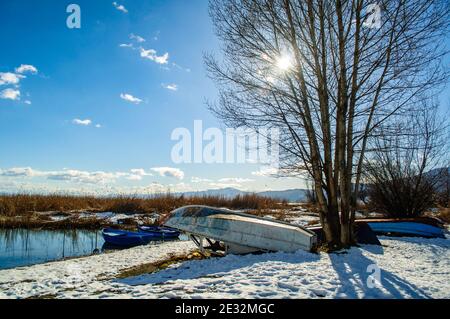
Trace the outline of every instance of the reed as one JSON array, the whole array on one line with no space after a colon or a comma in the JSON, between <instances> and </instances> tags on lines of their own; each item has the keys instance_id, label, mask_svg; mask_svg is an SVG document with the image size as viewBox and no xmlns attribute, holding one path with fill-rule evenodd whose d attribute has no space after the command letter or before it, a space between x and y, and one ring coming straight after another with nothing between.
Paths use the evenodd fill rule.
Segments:
<instances>
[{"instance_id":1,"label":"reed","mask_svg":"<svg viewBox=\"0 0 450 319\"><path fill-rule=\"evenodd\" d=\"M96 212L133 213L149 214L152 213L165 214L179 207L187 205L204 205L234 209L242 209L259 210L283 208L287 206L286 202L280 202L274 199L260 196L253 194L247 194L241 195L231 198L223 196L186 196L167 193L148 197L121 195L110 197L81 196L54 194L45 195L37 194L22 194L0 195L0 216L14 217L19 216L26 216L35 212L66 212L85 211Z\"/></svg>"},{"instance_id":2,"label":"reed","mask_svg":"<svg viewBox=\"0 0 450 319\"><path fill-rule=\"evenodd\" d=\"M111 226L108 222L93 218L71 218L63 220L57 221L51 221L44 217L37 214L30 215L16 216L14 217L0 216L0 229L34 229L57 230L70 230L77 229L92 230L96 230L107 226Z\"/></svg>"},{"instance_id":3,"label":"reed","mask_svg":"<svg viewBox=\"0 0 450 319\"><path fill-rule=\"evenodd\" d=\"M450 208L446 207L440 207L438 212L437 217L441 220L446 223L450 223Z\"/></svg>"}]
</instances>

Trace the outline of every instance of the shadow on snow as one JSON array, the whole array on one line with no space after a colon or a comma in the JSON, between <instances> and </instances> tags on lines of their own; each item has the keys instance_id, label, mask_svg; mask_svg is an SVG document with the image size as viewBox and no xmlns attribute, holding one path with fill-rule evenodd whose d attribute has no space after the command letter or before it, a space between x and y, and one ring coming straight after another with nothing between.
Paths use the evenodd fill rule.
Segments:
<instances>
[{"instance_id":1,"label":"shadow on snow","mask_svg":"<svg viewBox=\"0 0 450 319\"><path fill-rule=\"evenodd\" d=\"M426 292L402 278L384 269L380 269L381 287L368 288L367 281L374 271L368 271L368 267L377 262L363 255L363 249L374 255L383 255L384 251L382 246L370 245L363 245L362 247L349 249L344 253L334 253L327 255L335 272L340 284L336 292L336 297L358 298L431 298ZM220 278L226 273L252 266L257 263L270 263L269 269L277 268L277 264L288 263L292 264L313 263L325 258L323 254L315 254L307 252L299 251L295 253L270 253L258 255L229 255L225 257L203 260L187 261L177 266L154 273L114 280L122 284L132 285L163 284L169 281L180 280L187 280L201 278ZM423 239L409 238L395 238L398 240L416 244L423 244ZM426 243L448 248L448 243L444 240L431 241Z\"/></svg>"},{"instance_id":2,"label":"shadow on snow","mask_svg":"<svg viewBox=\"0 0 450 319\"><path fill-rule=\"evenodd\" d=\"M377 263L375 261L363 255L363 249L373 254L379 255L384 253L382 246L370 245L365 245L360 248L353 248L342 254L329 254L332 266L336 273L340 281L341 285L337 292L338 296L342 294L347 298L416 298L425 299L432 298L421 289L398 276L384 269L379 268L380 272L381 286L376 285L370 289L368 285L369 277L374 274L374 270L368 267Z\"/></svg>"},{"instance_id":3,"label":"shadow on snow","mask_svg":"<svg viewBox=\"0 0 450 319\"><path fill-rule=\"evenodd\" d=\"M220 277L225 273L251 266L257 263L261 263L270 262L272 267L276 262L283 263L299 264L306 262L312 262L320 260L320 255L307 252L300 251L296 253L284 253L280 252L276 253L240 255L230 255L223 257L212 258L205 260L186 261L177 267L167 269L152 274L148 274L122 279L115 280L116 282L131 285L161 284L167 281L196 279L202 277Z\"/></svg>"}]
</instances>

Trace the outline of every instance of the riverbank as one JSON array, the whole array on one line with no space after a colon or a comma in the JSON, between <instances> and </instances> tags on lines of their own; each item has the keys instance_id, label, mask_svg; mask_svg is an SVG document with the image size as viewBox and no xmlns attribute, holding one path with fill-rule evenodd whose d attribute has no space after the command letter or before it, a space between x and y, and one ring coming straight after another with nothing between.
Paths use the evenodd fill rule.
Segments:
<instances>
[{"instance_id":1,"label":"riverbank","mask_svg":"<svg viewBox=\"0 0 450 319\"><path fill-rule=\"evenodd\" d=\"M20 216L0 216L0 229L30 229L53 230L98 230L106 227L117 226L124 229L134 229L137 224L146 224L151 225L156 223L161 216L157 213L145 214L123 214L111 212L101 212L79 211L63 212L58 211L54 212L33 212Z\"/></svg>"},{"instance_id":2,"label":"riverbank","mask_svg":"<svg viewBox=\"0 0 450 319\"><path fill-rule=\"evenodd\" d=\"M192 242L172 242L151 246L138 247L106 254L16 269L0 271L0 298L450 298L450 239L396 238L381 237L382 246L364 245L334 254L321 253L317 254L300 251L293 253L276 253L240 256L230 255L225 257L188 261L174 264L160 271L131 277L121 276L128 269L142 265L170 260L175 255L192 253L197 249ZM379 269L381 285L367 285L375 269Z\"/></svg>"},{"instance_id":3,"label":"riverbank","mask_svg":"<svg viewBox=\"0 0 450 319\"><path fill-rule=\"evenodd\" d=\"M178 207L189 205L203 205L219 207L226 207L232 209L270 209L288 207L287 202L253 194L249 194L237 195L233 197L207 195L197 196L187 196L168 193L163 194L157 194L150 196L126 196L120 195L104 197L82 195L78 196L74 195L49 194L45 195L35 194L6 194L0 195L0 216L18 216L25 215L31 212L46 212L57 211L62 212L79 211L102 212L127 213L144 214L157 213L161 214L169 212Z\"/></svg>"},{"instance_id":4,"label":"riverbank","mask_svg":"<svg viewBox=\"0 0 450 319\"><path fill-rule=\"evenodd\" d=\"M188 205L204 205L234 209L242 209L258 215L267 214L265 212L274 210L279 212L290 207L286 202L280 202L276 200L252 194L239 195L232 198L221 196L196 196L186 197L169 193L146 197L123 196L105 197L61 195L40 195L24 194L0 195L0 228L7 229L14 229L18 228L55 230L76 229L88 229L92 230L119 224L124 228L128 226L134 226L138 223L153 224L174 209Z\"/></svg>"}]
</instances>

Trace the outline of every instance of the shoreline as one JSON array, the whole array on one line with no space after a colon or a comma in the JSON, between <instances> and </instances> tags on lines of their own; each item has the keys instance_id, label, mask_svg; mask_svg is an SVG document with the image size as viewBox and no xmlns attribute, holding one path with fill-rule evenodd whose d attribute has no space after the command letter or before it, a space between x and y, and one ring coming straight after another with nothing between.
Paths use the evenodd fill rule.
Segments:
<instances>
[{"instance_id":1,"label":"shoreline","mask_svg":"<svg viewBox=\"0 0 450 319\"><path fill-rule=\"evenodd\" d=\"M155 224L161 215L155 213L143 214L137 214L135 213L127 214L102 211L94 212L96 211L81 210L83 211L68 211L64 212L60 211L52 212L30 212L24 215L18 216L0 216L0 229L6 230L11 229L46 230L101 230L102 228L113 227L124 229L133 229L137 223L143 223L151 225Z\"/></svg>"},{"instance_id":2,"label":"shoreline","mask_svg":"<svg viewBox=\"0 0 450 319\"><path fill-rule=\"evenodd\" d=\"M158 271L134 275L118 278L119 274L133 267L144 268L149 264L160 263L179 254L189 254L197 249L192 242L171 242L147 247L143 246L117 252L0 271L0 298L108 298L194 298L263 298L398 298L450 298L450 239L397 238L381 237L383 246L363 245L349 249L342 253L327 254L322 252L317 254L301 251L293 253L270 253L258 255L229 255L225 257L183 261ZM366 284L371 273L367 270L371 264L380 268L381 285L370 289ZM414 257L414 269L410 266Z\"/></svg>"}]
</instances>

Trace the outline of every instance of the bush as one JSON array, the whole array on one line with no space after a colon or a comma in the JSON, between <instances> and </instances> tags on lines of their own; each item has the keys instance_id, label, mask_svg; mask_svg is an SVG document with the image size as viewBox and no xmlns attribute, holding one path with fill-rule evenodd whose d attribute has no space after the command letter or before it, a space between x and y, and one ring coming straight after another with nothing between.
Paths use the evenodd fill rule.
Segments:
<instances>
[{"instance_id":1,"label":"bush","mask_svg":"<svg viewBox=\"0 0 450 319\"><path fill-rule=\"evenodd\" d=\"M368 192L369 200L368 205L369 209L382 213L393 218L400 218L417 217L421 215L428 209L432 207L434 203L433 186L426 178L411 177L409 178L396 178L382 181L380 180L368 186Z\"/></svg>"},{"instance_id":2,"label":"bush","mask_svg":"<svg viewBox=\"0 0 450 319\"><path fill-rule=\"evenodd\" d=\"M437 104L428 104L429 100L425 100L418 107L416 111L405 117L398 118L378 128L372 138L370 148L372 152L366 159L363 173L368 185L369 207L391 217L416 217L435 205L437 186L441 179L441 170L437 167L445 167L448 149L447 126L446 120L438 117Z\"/></svg>"}]
</instances>

